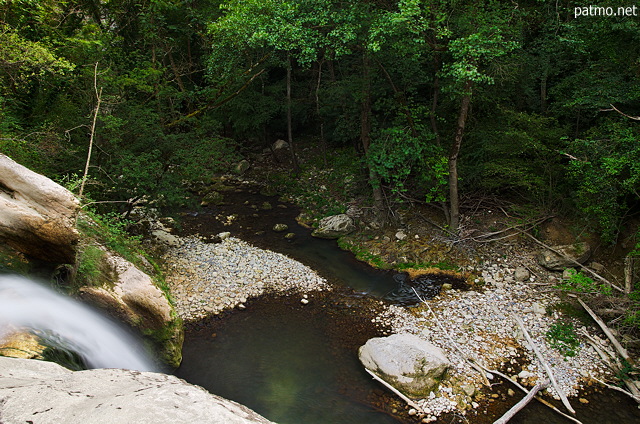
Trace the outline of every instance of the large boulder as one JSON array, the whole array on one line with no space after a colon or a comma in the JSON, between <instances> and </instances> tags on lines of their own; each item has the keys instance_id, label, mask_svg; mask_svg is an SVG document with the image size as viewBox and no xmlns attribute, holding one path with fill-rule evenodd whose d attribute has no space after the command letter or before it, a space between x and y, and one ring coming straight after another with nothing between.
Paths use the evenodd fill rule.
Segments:
<instances>
[{"instance_id":1,"label":"large boulder","mask_svg":"<svg viewBox=\"0 0 640 424\"><path fill-rule=\"evenodd\" d=\"M119 256L105 252L107 263L113 272L113 280L112 284L101 286L84 286L79 291L80 297L86 301L108 311L112 315L155 339L160 349L164 361L170 365L177 367L181 360L181 350L183 338L183 331L178 318L167 298L157 286L149 275L138 269L135 265Z\"/></svg>"},{"instance_id":2,"label":"large boulder","mask_svg":"<svg viewBox=\"0 0 640 424\"><path fill-rule=\"evenodd\" d=\"M582 242L578 242L573 244L557 246L551 247L556 251L562 255L559 255L551 250L545 249L538 253L538 260L539 264L552 271L563 271L565 268L576 267L575 261L581 264L585 263L589 258L591 254L591 249L588 243Z\"/></svg>"},{"instance_id":3,"label":"large boulder","mask_svg":"<svg viewBox=\"0 0 640 424\"><path fill-rule=\"evenodd\" d=\"M61 263L75 263L75 246L80 238L75 226L76 217L79 210L79 202L72 193L48 178L32 171L17 163L5 155L0 154L0 238L17 250L29 256L50 262Z\"/></svg>"},{"instance_id":4,"label":"large boulder","mask_svg":"<svg viewBox=\"0 0 640 424\"><path fill-rule=\"evenodd\" d=\"M206 392L203 388L189 384L173 376L156 373L114 369L101 369L73 372L53 363L31 360L0 357L0 420L4 423L81 423L85 424L136 423L172 424L177 423L246 424L256 423L267 424L271 422L244 406Z\"/></svg>"},{"instance_id":5,"label":"large boulder","mask_svg":"<svg viewBox=\"0 0 640 424\"><path fill-rule=\"evenodd\" d=\"M334 239L353 232L356 228L351 217L346 214L337 215L326 217L320 220L318 228L312 232L312 236L320 238L330 239Z\"/></svg>"},{"instance_id":6,"label":"large boulder","mask_svg":"<svg viewBox=\"0 0 640 424\"><path fill-rule=\"evenodd\" d=\"M404 333L378 338L373 338L367 341L359 350L359 358L365 367L408 396L414 398L423 398L436 389L445 376L450 364L443 351L430 343L412 334Z\"/></svg>"}]
</instances>

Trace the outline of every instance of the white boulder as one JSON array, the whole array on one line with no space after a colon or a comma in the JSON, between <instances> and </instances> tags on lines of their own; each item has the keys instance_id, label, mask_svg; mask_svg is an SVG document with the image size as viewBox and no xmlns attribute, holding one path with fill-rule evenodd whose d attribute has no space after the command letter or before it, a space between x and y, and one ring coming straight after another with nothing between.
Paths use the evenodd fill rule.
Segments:
<instances>
[{"instance_id":1,"label":"white boulder","mask_svg":"<svg viewBox=\"0 0 640 424\"><path fill-rule=\"evenodd\" d=\"M414 398L423 398L436 389L445 376L450 364L443 351L437 347L415 335L407 333L403 333L379 338L373 338L367 341L359 350L359 359L365 367L408 396Z\"/></svg>"}]
</instances>

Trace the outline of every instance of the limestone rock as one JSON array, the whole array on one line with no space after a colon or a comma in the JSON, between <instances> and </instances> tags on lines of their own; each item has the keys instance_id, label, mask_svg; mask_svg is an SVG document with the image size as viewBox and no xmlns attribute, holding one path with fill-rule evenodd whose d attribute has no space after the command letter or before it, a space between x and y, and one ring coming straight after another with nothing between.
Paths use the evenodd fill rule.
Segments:
<instances>
[{"instance_id":1,"label":"limestone rock","mask_svg":"<svg viewBox=\"0 0 640 424\"><path fill-rule=\"evenodd\" d=\"M396 232L395 236L398 241L402 241L406 239L407 238L407 234L402 230L398 230L400 231Z\"/></svg>"},{"instance_id":2,"label":"limestone rock","mask_svg":"<svg viewBox=\"0 0 640 424\"><path fill-rule=\"evenodd\" d=\"M142 372L118 369L101 369L73 372L54 363L31 360L0 357L0 415L4 423L16 423L20 422L101 424L112 423L143 423L166 424L180 423L243 424L259 423L266 424L271 422L247 407L211 394L200 387L189 384L173 376L158 373Z\"/></svg>"},{"instance_id":3,"label":"limestone rock","mask_svg":"<svg viewBox=\"0 0 640 424\"><path fill-rule=\"evenodd\" d=\"M574 260L580 263L585 263L591 254L591 248L586 242L579 242L569 245L555 246L553 249ZM538 255L538 260L539 264L548 269L554 271L562 271L566 268L576 266L573 262L564 258L549 250L543 250Z\"/></svg>"},{"instance_id":4,"label":"limestone rock","mask_svg":"<svg viewBox=\"0 0 640 424\"><path fill-rule=\"evenodd\" d=\"M59 263L75 263L75 246L80 237L74 225L79 209L79 202L72 193L43 175L38 174L17 163L5 155L0 154L0 238L17 250L25 254L45 261Z\"/></svg>"},{"instance_id":5,"label":"limestone rock","mask_svg":"<svg viewBox=\"0 0 640 424\"><path fill-rule=\"evenodd\" d=\"M355 227L352 218L345 214L336 215L327 217L320 220L318 228L312 232L312 236L320 238L331 239L346 235L354 231Z\"/></svg>"},{"instance_id":6,"label":"limestone rock","mask_svg":"<svg viewBox=\"0 0 640 424\"><path fill-rule=\"evenodd\" d=\"M45 346L41 345L39 338L32 334L24 332L16 332L3 336L0 333L0 355L14 358L33 359L43 359L42 353L45 349Z\"/></svg>"},{"instance_id":7,"label":"limestone rock","mask_svg":"<svg viewBox=\"0 0 640 424\"><path fill-rule=\"evenodd\" d=\"M130 325L147 331L151 330L160 334L164 333L165 340L160 341L164 359L172 366L178 366L181 359L181 350L183 335L181 326L177 324L175 315L172 311L172 307L163 293L156 285L149 275L141 271L134 265L120 257L107 252L106 260L114 272L114 281L112 286L100 287L82 287L79 292L82 299L106 310L111 314Z\"/></svg>"},{"instance_id":8,"label":"limestone rock","mask_svg":"<svg viewBox=\"0 0 640 424\"><path fill-rule=\"evenodd\" d=\"M416 398L425 397L437 388L440 382L445 376L450 364L443 351L439 348L413 334L403 333L380 338L373 338L367 341L359 350L359 358L365 367L375 373L390 384L410 397Z\"/></svg>"}]
</instances>

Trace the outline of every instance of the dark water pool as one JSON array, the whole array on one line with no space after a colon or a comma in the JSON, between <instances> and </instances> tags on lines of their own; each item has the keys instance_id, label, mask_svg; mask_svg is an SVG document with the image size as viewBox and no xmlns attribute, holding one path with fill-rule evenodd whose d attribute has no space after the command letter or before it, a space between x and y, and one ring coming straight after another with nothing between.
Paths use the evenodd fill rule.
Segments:
<instances>
[{"instance_id":1,"label":"dark water pool","mask_svg":"<svg viewBox=\"0 0 640 424\"><path fill-rule=\"evenodd\" d=\"M211 392L236 401L248 406L269 419L282 424L313 423L347 424L352 423L401 423L380 408L389 406L384 393L361 368L356 355L357 347L371 337L378 335L354 308L364 307L363 303L354 299L350 306L333 304L329 299L311 298L310 304L302 306L297 299L273 298L250 303L246 310L230 314L223 320L212 320L200 323L200 328L188 332L183 351L183 364L176 372L177 376L204 387Z\"/></svg>"}]
</instances>

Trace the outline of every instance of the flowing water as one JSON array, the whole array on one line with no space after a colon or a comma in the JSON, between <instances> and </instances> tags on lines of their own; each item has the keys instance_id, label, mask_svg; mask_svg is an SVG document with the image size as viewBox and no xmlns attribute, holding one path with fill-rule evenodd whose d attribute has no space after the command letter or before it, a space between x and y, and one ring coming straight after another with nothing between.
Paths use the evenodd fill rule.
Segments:
<instances>
[{"instance_id":1,"label":"flowing water","mask_svg":"<svg viewBox=\"0 0 640 424\"><path fill-rule=\"evenodd\" d=\"M47 344L76 353L89 368L123 368L142 371L156 371L155 366L146 355L142 346L136 338L112 321L86 305L79 303L40 284L19 276L3 275L0 279L0 341L7 332L28 330L44 338Z\"/></svg>"}]
</instances>

